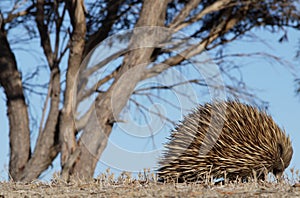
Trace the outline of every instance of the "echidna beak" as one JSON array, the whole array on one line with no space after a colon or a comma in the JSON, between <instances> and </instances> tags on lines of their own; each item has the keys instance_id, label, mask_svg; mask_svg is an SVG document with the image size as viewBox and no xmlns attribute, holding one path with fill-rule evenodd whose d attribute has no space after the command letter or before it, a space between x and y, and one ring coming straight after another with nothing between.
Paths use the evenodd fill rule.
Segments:
<instances>
[{"instance_id":1,"label":"echidna beak","mask_svg":"<svg viewBox=\"0 0 300 198\"><path fill-rule=\"evenodd\" d=\"M273 174L274 174L278 182L279 181L282 179L283 172L282 171L274 170L273 169Z\"/></svg>"},{"instance_id":2,"label":"echidna beak","mask_svg":"<svg viewBox=\"0 0 300 198\"><path fill-rule=\"evenodd\" d=\"M273 169L272 172L275 176L277 180L277 181L281 180L283 173L283 172L285 168L284 163L282 158L280 158L280 165Z\"/></svg>"}]
</instances>

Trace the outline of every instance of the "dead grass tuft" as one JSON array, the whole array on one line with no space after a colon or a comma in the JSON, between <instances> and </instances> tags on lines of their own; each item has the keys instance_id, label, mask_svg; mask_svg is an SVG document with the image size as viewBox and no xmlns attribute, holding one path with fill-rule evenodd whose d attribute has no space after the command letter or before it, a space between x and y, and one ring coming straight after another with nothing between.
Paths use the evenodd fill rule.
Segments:
<instances>
[{"instance_id":1,"label":"dead grass tuft","mask_svg":"<svg viewBox=\"0 0 300 198\"><path fill-rule=\"evenodd\" d=\"M290 170L291 174L290 178L286 177L282 180L278 181L270 179L270 181L258 181L253 179L246 183L238 180L231 182L223 182L215 183L211 180L202 184L198 183L159 183L154 173L147 169L145 169L143 173L138 174L137 178L133 178L130 172L124 172L117 177L108 169L105 173L101 174L92 181L88 182L77 179L74 179L68 182L65 181L60 178L58 173L54 174L52 182L45 182L37 181L29 183L11 182L0 182L0 197L300 197L300 179L299 172L292 169Z\"/></svg>"}]
</instances>

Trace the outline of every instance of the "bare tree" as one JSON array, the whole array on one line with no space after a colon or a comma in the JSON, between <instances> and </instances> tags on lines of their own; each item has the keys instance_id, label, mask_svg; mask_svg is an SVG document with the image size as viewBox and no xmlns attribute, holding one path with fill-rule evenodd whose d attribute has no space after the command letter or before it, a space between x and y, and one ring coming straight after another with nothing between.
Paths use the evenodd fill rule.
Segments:
<instances>
[{"instance_id":1,"label":"bare tree","mask_svg":"<svg viewBox=\"0 0 300 198\"><path fill-rule=\"evenodd\" d=\"M296 1L291 0L287 1L221 0L193 0L189 1L179 0L172 1L168 0L141 1L137 0L98 0L94 1L72 0L32 0L30 1L20 1L9 10L1 12L0 25L0 83L4 90L7 99L8 117L10 125L10 159L9 172L12 179L18 181L30 181L39 177L41 173L47 169L60 152L61 158L62 176L67 179L71 176L89 179L93 176L96 164L107 144L108 138L115 123L119 121L118 116L127 103L131 102L143 110L143 105L136 102L132 96L141 93L141 90L135 90L136 85L143 80L156 76L173 67L187 67L187 60L205 51L219 48L245 35L255 27L260 27L273 31L277 29L292 28L300 29L299 13L296 6ZM30 132L30 121L24 93L24 82L19 71L14 53L11 47L14 43L13 39L9 40L8 35L17 28L22 29L27 35L26 39L14 38L18 45L38 38L50 73L49 80L35 148L31 149ZM104 40L109 42L109 36L124 30L146 26L151 27L161 27L171 30L166 33L160 32L161 38L155 31L143 32L135 31L128 35L130 45L136 47L129 51L123 51L107 57L96 66L89 68L87 66L94 48ZM116 67L108 74L99 78L92 88L82 91L81 87L85 88L90 75L83 72L94 73L93 69L98 70L110 61L122 57L122 63ZM95 108L88 110L79 120L74 114L74 109L82 100L96 93L93 103ZM176 43L166 43L180 31L186 32L187 37L178 39ZM237 87L225 85L225 90L237 95L241 90ZM210 86L201 79L195 79L184 82L205 86ZM164 87L154 86L147 90L170 89L177 84ZM179 50L179 54L170 53L175 49ZM66 68L66 76L62 75L63 68ZM78 74L82 74L84 78L78 80ZM128 75L128 80L124 82L124 75ZM62 61L67 57L67 65ZM100 89L105 84L108 88ZM217 56L218 60L225 56ZM191 43L189 39L195 39ZM97 129L93 123L97 123Z\"/></svg>"}]
</instances>

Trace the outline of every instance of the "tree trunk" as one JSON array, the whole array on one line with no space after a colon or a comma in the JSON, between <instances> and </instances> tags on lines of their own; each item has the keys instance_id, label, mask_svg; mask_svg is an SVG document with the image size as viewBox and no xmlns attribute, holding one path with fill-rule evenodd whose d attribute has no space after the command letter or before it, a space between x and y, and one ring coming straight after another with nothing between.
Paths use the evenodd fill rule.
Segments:
<instances>
[{"instance_id":1,"label":"tree trunk","mask_svg":"<svg viewBox=\"0 0 300 198\"><path fill-rule=\"evenodd\" d=\"M56 157L60 150L59 143L59 137L58 133L59 133L58 127L59 123L59 114L60 92L60 74L59 69L57 65L55 65L52 70L49 84L51 92L50 97L51 99L49 115L44 128L39 134L33 155L32 156L26 165L21 177L19 180L24 181L31 181L38 178L42 172L48 168Z\"/></svg>"},{"instance_id":2,"label":"tree trunk","mask_svg":"<svg viewBox=\"0 0 300 198\"><path fill-rule=\"evenodd\" d=\"M79 70L80 64L81 64L85 41L86 29L84 1L82 0L66 0L66 5L70 16L71 22L73 29L70 40L71 41L70 52L68 63L68 67L66 79L66 87L64 95L64 108L62 109L62 113L60 121L60 134L61 150L61 154L62 176L66 179L68 179L69 171L69 166L65 166L71 162L69 162L71 155L74 151L76 147L76 143L75 134L76 131L74 123L73 109L74 101L76 101L76 87L74 86L76 82L76 76Z\"/></svg>"},{"instance_id":3,"label":"tree trunk","mask_svg":"<svg viewBox=\"0 0 300 198\"><path fill-rule=\"evenodd\" d=\"M23 170L26 164L30 157L30 137L29 122L27 108L23 91L21 76L17 68L15 57L11 49L7 40L6 34L2 25L0 32L0 83L3 87L7 98L7 112L9 120L9 124L10 150L9 173L11 178L14 180L19 180L21 176Z\"/></svg>"},{"instance_id":4,"label":"tree trunk","mask_svg":"<svg viewBox=\"0 0 300 198\"><path fill-rule=\"evenodd\" d=\"M57 130L59 113L60 93L60 70L58 64L52 51L51 46L50 37L48 33L49 31L44 19L44 0L37 0L37 14L36 21L40 35L41 41L41 45L43 48L45 56L46 56L51 73L49 82L47 99L46 99L43 113L46 114L46 109L48 102L48 98L50 101L50 106L48 116L44 128L43 127L44 120L42 119L38 136L35 148L31 158L26 165L23 171L20 181L31 181L38 178L42 172L46 170L55 158L59 152L58 129Z\"/></svg>"},{"instance_id":5,"label":"tree trunk","mask_svg":"<svg viewBox=\"0 0 300 198\"><path fill-rule=\"evenodd\" d=\"M154 48L147 48L141 48L138 50L134 50L125 55L123 64L113 84L107 92L102 96L97 98L95 103L96 109L92 114L88 124L84 129L84 131L79 141L78 148L80 152L79 157L75 163L73 169L72 174L76 177L83 179L92 179L96 165L107 144L108 138L112 130L112 126L115 121L114 115L117 116L125 106L136 85L141 79L144 69L149 61ZM148 26L162 26L165 20L165 14L168 1L166 0L154 0L152 1L144 1L139 20L136 25L137 27ZM132 38L131 42L138 46L142 46L142 43L148 42L152 42L156 39L151 38L151 34L149 35L138 35ZM122 75L126 72L133 67L131 74L135 76L125 83L123 82ZM112 104L112 99L115 102ZM112 105L114 106L112 110Z\"/></svg>"}]
</instances>

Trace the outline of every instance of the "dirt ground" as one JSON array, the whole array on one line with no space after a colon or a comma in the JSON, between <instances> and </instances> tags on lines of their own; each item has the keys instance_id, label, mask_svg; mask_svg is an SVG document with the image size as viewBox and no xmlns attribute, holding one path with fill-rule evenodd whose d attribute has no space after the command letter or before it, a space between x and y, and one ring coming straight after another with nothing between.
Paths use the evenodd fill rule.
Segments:
<instances>
[{"instance_id":1,"label":"dirt ground","mask_svg":"<svg viewBox=\"0 0 300 198\"><path fill-rule=\"evenodd\" d=\"M107 182L96 180L95 181L86 183L81 181L67 183L62 181L42 182L23 183L9 182L0 182L0 197L171 197L249 197L300 197L300 184L292 185L285 183L269 182L257 183L253 182L247 183L235 183L214 185L200 184L166 184L133 180L134 181L112 182Z\"/></svg>"}]
</instances>

